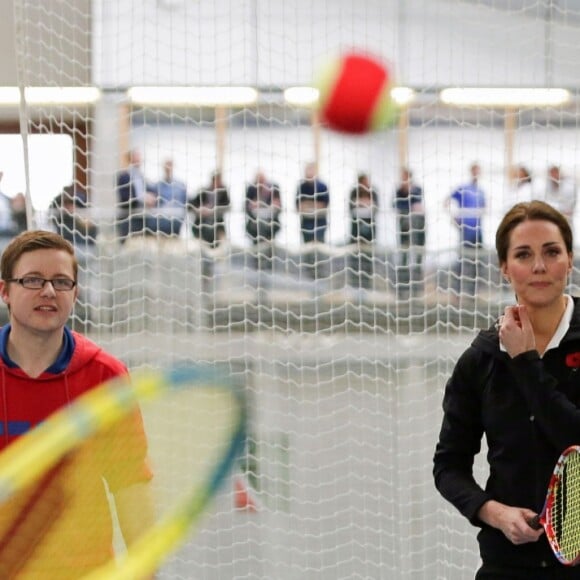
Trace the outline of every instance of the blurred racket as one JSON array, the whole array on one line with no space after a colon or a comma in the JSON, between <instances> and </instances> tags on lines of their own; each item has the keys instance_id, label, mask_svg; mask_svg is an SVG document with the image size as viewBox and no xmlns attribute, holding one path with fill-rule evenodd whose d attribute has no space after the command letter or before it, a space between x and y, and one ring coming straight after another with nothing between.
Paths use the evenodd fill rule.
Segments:
<instances>
[{"instance_id":1,"label":"blurred racket","mask_svg":"<svg viewBox=\"0 0 580 580\"><path fill-rule=\"evenodd\" d=\"M531 527L538 529L543 526L553 552L558 560L565 565L574 566L580 563L580 445L572 445L564 451L557 462L550 480L543 510L529 522Z\"/></svg>"},{"instance_id":2,"label":"blurred racket","mask_svg":"<svg viewBox=\"0 0 580 580\"><path fill-rule=\"evenodd\" d=\"M64 490L68 482L82 483L85 472L71 470L75 458L83 453L94 464L94 442L120 427L140 410L143 418L153 478L149 485L157 517L127 550L115 555L105 564L84 577L93 580L141 578L152 575L166 558L181 545L231 471L245 444L246 408L243 391L235 386L229 377L208 367L182 366L165 371L149 370L134 373L130 379L115 379L85 394L9 446L0 456L0 510L18 504L17 516L6 522L0 514L0 576L8 577L21 565L15 562L33 558L37 538L51 533L68 507ZM121 444L108 452L124 454L130 443L121 437ZM83 513L82 526L92 526L91 516ZM52 577L61 577L58 570L51 570ZM60 485L48 485L58 479L61 474ZM115 466L131 462L115 461Z\"/></svg>"}]
</instances>

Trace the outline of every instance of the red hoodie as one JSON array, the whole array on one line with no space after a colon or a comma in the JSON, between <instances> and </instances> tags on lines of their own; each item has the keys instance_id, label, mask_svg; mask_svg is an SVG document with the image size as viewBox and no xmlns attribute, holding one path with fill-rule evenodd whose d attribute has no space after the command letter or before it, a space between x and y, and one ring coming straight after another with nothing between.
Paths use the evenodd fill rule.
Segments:
<instances>
[{"instance_id":1,"label":"red hoodie","mask_svg":"<svg viewBox=\"0 0 580 580\"><path fill-rule=\"evenodd\" d=\"M0 506L0 577L37 578L78 578L110 558L112 551L112 522L106 489L115 492L136 483L148 481L152 476L147 463L147 445L140 414L135 414L65 458L36 484ZM16 438L85 392L114 377L127 374L127 369L122 363L82 335L72 331L74 346L70 360L62 372L56 373L45 372L33 380L17 367L8 365L0 356L0 451Z\"/></svg>"}]
</instances>

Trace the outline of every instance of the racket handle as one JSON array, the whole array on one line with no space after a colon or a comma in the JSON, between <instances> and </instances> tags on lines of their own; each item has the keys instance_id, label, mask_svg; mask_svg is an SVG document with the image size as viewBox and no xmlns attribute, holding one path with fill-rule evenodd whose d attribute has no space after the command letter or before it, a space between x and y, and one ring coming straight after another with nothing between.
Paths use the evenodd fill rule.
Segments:
<instances>
[{"instance_id":1,"label":"racket handle","mask_svg":"<svg viewBox=\"0 0 580 580\"><path fill-rule=\"evenodd\" d=\"M540 521L540 515L536 515L528 521L528 525L535 530L537 530L541 529L542 525Z\"/></svg>"}]
</instances>

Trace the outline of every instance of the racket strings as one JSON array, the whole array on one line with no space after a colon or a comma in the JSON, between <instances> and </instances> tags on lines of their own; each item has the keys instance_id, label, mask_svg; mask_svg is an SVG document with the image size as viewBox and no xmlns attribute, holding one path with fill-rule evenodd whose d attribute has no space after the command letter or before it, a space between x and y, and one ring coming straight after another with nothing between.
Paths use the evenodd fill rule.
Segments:
<instances>
[{"instance_id":1,"label":"racket strings","mask_svg":"<svg viewBox=\"0 0 580 580\"><path fill-rule=\"evenodd\" d=\"M0 455L0 578L83 578L90 571L90 580L124 580L151 576L164 561L170 569L181 557L176 549L195 550L187 541L188 532L198 524L211 500L216 501L216 509L233 510L226 493L221 497L217 491L235 465L244 448L247 418L244 392L223 375L194 366L133 375L131 386L124 381L104 384L53 415L40 426L11 445ZM54 480L45 474L55 465L62 466ZM125 545L123 534L128 531L132 541L129 547Z\"/></svg>"},{"instance_id":2,"label":"racket strings","mask_svg":"<svg viewBox=\"0 0 580 580\"><path fill-rule=\"evenodd\" d=\"M554 502L552 508L552 525L560 551L567 562L573 562L580 554L580 453L572 453L566 457L559 482L554 491Z\"/></svg>"}]
</instances>

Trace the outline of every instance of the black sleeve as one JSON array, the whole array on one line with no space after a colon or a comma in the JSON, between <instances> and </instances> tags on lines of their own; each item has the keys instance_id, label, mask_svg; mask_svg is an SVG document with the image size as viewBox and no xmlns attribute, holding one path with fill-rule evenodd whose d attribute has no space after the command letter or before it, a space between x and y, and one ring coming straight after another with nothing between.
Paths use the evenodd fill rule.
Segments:
<instances>
[{"instance_id":1,"label":"black sleeve","mask_svg":"<svg viewBox=\"0 0 580 580\"><path fill-rule=\"evenodd\" d=\"M446 385L443 402L443 418L438 442L435 449L433 473L436 487L443 497L453 505L474 525L482 525L477 518L477 513L482 505L491 498L476 481L473 474L474 459L481 449L481 441L483 434L483 427L481 419L481 393L478 378L481 374L481 363L471 347L460 358L451 376Z\"/></svg>"}]
</instances>

